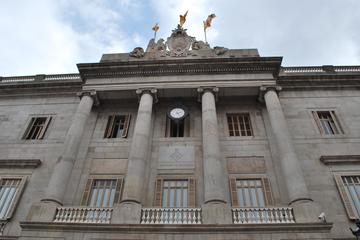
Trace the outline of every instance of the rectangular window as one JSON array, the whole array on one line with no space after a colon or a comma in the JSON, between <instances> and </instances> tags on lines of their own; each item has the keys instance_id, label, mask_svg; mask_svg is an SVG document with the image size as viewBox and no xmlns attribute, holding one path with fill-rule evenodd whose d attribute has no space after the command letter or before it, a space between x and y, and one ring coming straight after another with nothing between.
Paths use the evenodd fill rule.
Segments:
<instances>
[{"instance_id":1,"label":"rectangular window","mask_svg":"<svg viewBox=\"0 0 360 240\"><path fill-rule=\"evenodd\" d=\"M30 140L36 140L43 139L45 135L47 129L51 120L52 120L52 117L32 117L30 121L29 125L23 137L23 139Z\"/></svg>"},{"instance_id":2,"label":"rectangular window","mask_svg":"<svg viewBox=\"0 0 360 240\"><path fill-rule=\"evenodd\" d=\"M228 127L230 136L253 136L250 118L250 115L247 113L241 113L237 114L227 114Z\"/></svg>"},{"instance_id":3,"label":"rectangular window","mask_svg":"<svg viewBox=\"0 0 360 240\"><path fill-rule=\"evenodd\" d=\"M127 114L129 115L113 115L109 116L106 129L105 131L104 138L126 138L127 136L130 123L130 119L131 115Z\"/></svg>"},{"instance_id":4,"label":"rectangular window","mask_svg":"<svg viewBox=\"0 0 360 240\"><path fill-rule=\"evenodd\" d=\"M24 187L26 179L22 178L18 177L20 178L1 178L0 181L0 220L8 219L12 216Z\"/></svg>"},{"instance_id":5,"label":"rectangular window","mask_svg":"<svg viewBox=\"0 0 360 240\"><path fill-rule=\"evenodd\" d=\"M83 196L81 205L85 205L87 206L100 208L113 207L114 203L119 203L121 195L122 183L122 179L89 179L86 185L85 190Z\"/></svg>"},{"instance_id":6,"label":"rectangular window","mask_svg":"<svg viewBox=\"0 0 360 240\"><path fill-rule=\"evenodd\" d=\"M335 175L336 182L343 201L347 212L350 219L358 219L360 215L360 175Z\"/></svg>"},{"instance_id":7,"label":"rectangular window","mask_svg":"<svg viewBox=\"0 0 360 240\"><path fill-rule=\"evenodd\" d=\"M156 207L169 208L180 208L195 207L195 183L194 179L190 177L186 179L166 179L158 178L156 182L155 205Z\"/></svg>"},{"instance_id":8,"label":"rectangular window","mask_svg":"<svg viewBox=\"0 0 360 240\"><path fill-rule=\"evenodd\" d=\"M166 122L166 131L165 136L168 137L189 137L190 135L190 123L189 116L188 116L183 119L179 120L174 120L167 117Z\"/></svg>"},{"instance_id":9,"label":"rectangular window","mask_svg":"<svg viewBox=\"0 0 360 240\"><path fill-rule=\"evenodd\" d=\"M312 113L319 129L320 133L326 135L330 135L343 134L342 128L341 127L338 121L334 111L312 111Z\"/></svg>"},{"instance_id":10,"label":"rectangular window","mask_svg":"<svg viewBox=\"0 0 360 240\"><path fill-rule=\"evenodd\" d=\"M230 178L230 186L232 203L233 207L263 207L273 205L273 201L270 186L269 180L266 178L241 179L234 178Z\"/></svg>"}]
</instances>

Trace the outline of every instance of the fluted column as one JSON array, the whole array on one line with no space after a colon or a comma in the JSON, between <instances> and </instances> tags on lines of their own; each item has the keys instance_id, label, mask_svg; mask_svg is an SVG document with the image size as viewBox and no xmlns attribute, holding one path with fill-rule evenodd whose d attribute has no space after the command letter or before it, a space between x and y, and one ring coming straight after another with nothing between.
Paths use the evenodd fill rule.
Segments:
<instances>
[{"instance_id":1,"label":"fluted column","mask_svg":"<svg viewBox=\"0 0 360 240\"><path fill-rule=\"evenodd\" d=\"M154 101L154 97L156 98L157 89L152 89L150 90L137 90L136 93L140 96L140 100L138 110L135 126L129 153L127 174L125 180L121 204L115 207L111 222L119 224L136 224L140 223L141 215L141 201L144 191L144 187L147 183L147 180L143 178L147 175L146 172L149 148L151 141L150 137L152 121L152 109Z\"/></svg>"},{"instance_id":2,"label":"fluted column","mask_svg":"<svg viewBox=\"0 0 360 240\"><path fill-rule=\"evenodd\" d=\"M294 207L297 221L302 222L312 221L316 219L317 215L317 211L313 202L309 195L302 169L294 149L291 136L287 124L279 99L277 93L282 88L278 87L262 87L260 90L264 93L263 97L265 101L270 123L280 159L281 168L288 194L290 200L289 205Z\"/></svg>"},{"instance_id":3,"label":"fluted column","mask_svg":"<svg viewBox=\"0 0 360 240\"><path fill-rule=\"evenodd\" d=\"M204 208L203 206L204 223L229 223L231 216L229 205L227 203L226 199L228 186L226 185L227 177L226 177L224 164L220 148L216 107L215 100L215 95L218 91L218 88L205 89L199 88L198 91L201 95L202 113L202 131L203 153L204 190Z\"/></svg>"},{"instance_id":4,"label":"fluted column","mask_svg":"<svg viewBox=\"0 0 360 240\"><path fill-rule=\"evenodd\" d=\"M67 184L71 174L76 157L78 153L80 144L82 140L82 136L85 128L86 122L91 111L93 105L96 98L96 92L83 92L78 95L82 98L81 99L71 124L65 138L63 152L59 157L54 168L51 176L49 182L47 189L45 193L45 198L41 201L48 201L57 203L62 204L64 194L66 190Z\"/></svg>"}]
</instances>

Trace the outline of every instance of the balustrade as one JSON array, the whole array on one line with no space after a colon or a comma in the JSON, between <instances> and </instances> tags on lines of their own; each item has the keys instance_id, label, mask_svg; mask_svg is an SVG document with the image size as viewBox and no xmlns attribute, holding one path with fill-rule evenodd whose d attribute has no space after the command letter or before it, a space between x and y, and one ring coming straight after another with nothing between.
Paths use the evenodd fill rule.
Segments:
<instances>
[{"instance_id":1,"label":"balustrade","mask_svg":"<svg viewBox=\"0 0 360 240\"><path fill-rule=\"evenodd\" d=\"M232 208L233 219L233 223L238 224L262 224L291 223L295 223L295 221L292 208L285 207L281 208Z\"/></svg>"},{"instance_id":2,"label":"balustrade","mask_svg":"<svg viewBox=\"0 0 360 240\"><path fill-rule=\"evenodd\" d=\"M110 223L112 212L112 208L101 208L81 207L58 207L54 221L54 222L73 223Z\"/></svg>"},{"instance_id":3,"label":"balustrade","mask_svg":"<svg viewBox=\"0 0 360 240\"><path fill-rule=\"evenodd\" d=\"M141 224L201 224L201 208L143 208L141 215Z\"/></svg>"}]
</instances>

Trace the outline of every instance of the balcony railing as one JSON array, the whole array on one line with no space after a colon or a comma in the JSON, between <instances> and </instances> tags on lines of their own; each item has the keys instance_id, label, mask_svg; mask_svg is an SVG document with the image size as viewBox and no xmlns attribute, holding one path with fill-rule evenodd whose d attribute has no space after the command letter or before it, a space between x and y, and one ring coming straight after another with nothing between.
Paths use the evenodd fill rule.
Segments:
<instances>
[{"instance_id":1,"label":"balcony railing","mask_svg":"<svg viewBox=\"0 0 360 240\"><path fill-rule=\"evenodd\" d=\"M58 207L54 221L54 222L73 223L110 223L111 218L112 214L112 208L102 208L80 207Z\"/></svg>"},{"instance_id":2,"label":"balcony railing","mask_svg":"<svg viewBox=\"0 0 360 240\"><path fill-rule=\"evenodd\" d=\"M141 215L141 224L201 224L201 208L143 208Z\"/></svg>"},{"instance_id":3,"label":"balcony railing","mask_svg":"<svg viewBox=\"0 0 360 240\"><path fill-rule=\"evenodd\" d=\"M295 223L295 221L292 208L285 207L281 208L232 208L233 220L233 224L262 224L291 223Z\"/></svg>"}]
</instances>

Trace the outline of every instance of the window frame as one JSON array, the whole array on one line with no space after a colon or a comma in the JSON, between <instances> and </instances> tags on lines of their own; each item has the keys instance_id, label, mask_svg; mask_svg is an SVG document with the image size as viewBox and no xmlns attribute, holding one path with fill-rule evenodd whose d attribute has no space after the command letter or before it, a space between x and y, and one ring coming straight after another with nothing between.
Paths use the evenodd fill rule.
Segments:
<instances>
[{"instance_id":1,"label":"window frame","mask_svg":"<svg viewBox=\"0 0 360 240\"><path fill-rule=\"evenodd\" d=\"M131 114L129 113L121 114L117 113L114 113L106 115L106 121L105 128L103 136L104 139L116 139L127 138L129 133L129 130L131 122ZM121 136L111 137L111 133L113 132L114 127L115 119L117 116L122 117L124 117L124 127ZM112 127L109 126L112 125ZM112 129L111 131L109 130Z\"/></svg>"},{"instance_id":2,"label":"window frame","mask_svg":"<svg viewBox=\"0 0 360 240\"><path fill-rule=\"evenodd\" d=\"M226 132L227 130L226 136L230 137L231 138L255 138L254 127L253 119L254 117L250 111L244 111L238 112L234 111L230 111L225 113L225 118ZM242 135L236 136L237 135L232 136L230 135L230 131L228 117L230 115L247 115L249 119L250 129L251 135L243 136ZM239 132L241 135L241 131L239 127ZM246 129L245 131L247 131Z\"/></svg>"},{"instance_id":3,"label":"window frame","mask_svg":"<svg viewBox=\"0 0 360 240\"><path fill-rule=\"evenodd\" d=\"M188 199L187 200L187 205L189 205L185 208L195 208L196 204L196 182L194 177L189 175L185 175L183 176L170 176L172 177L166 176L157 176L155 181L154 196L154 207L159 208L164 208L162 204L163 202L163 197L164 181L177 181L186 180L188 181L187 186L187 195Z\"/></svg>"},{"instance_id":4,"label":"window frame","mask_svg":"<svg viewBox=\"0 0 360 240\"><path fill-rule=\"evenodd\" d=\"M353 204L351 197L347 194L346 187L344 183L342 178L345 177L360 177L360 172L338 172L334 173L334 180L336 184L338 191L344 207L349 219L354 220L358 219L360 216L360 210L359 213L355 212L353 208Z\"/></svg>"},{"instance_id":5,"label":"window frame","mask_svg":"<svg viewBox=\"0 0 360 240\"><path fill-rule=\"evenodd\" d=\"M310 113L317 129L318 133L323 136L326 137L341 136L345 134L344 127L343 128L344 124L340 121L339 115L337 110L332 108L328 109L310 109ZM335 126L338 133L327 134L322 124L321 125L321 120L319 117L319 113L321 113L322 112L327 112L329 113L331 118L334 123Z\"/></svg>"},{"instance_id":6,"label":"window frame","mask_svg":"<svg viewBox=\"0 0 360 240\"><path fill-rule=\"evenodd\" d=\"M112 208L116 205L114 204L119 204L122 198L122 195L125 177L121 175L93 175L89 176L85 184L80 202L80 205L83 206L90 207L91 194L93 189L93 185L94 181L99 180L114 180L116 181L115 190L114 203L113 201L112 207L100 207L103 208Z\"/></svg>"},{"instance_id":7,"label":"window frame","mask_svg":"<svg viewBox=\"0 0 360 240\"><path fill-rule=\"evenodd\" d=\"M259 208L259 206L241 207L239 205L239 201L237 195L237 180L260 180L262 184L262 188L264 196L263 195L264 198L265 208L274 206L274 201L273 192L271 186L270 180L267 176L261 175L255 175L250 176L242 175L233 175L229 177L229 182L230 196L231 204L233 208Z\"/></svg>"},{"instance_id":8,"label":"window frame","mask_svg":"<svg viewBox=\"0 0 360 240\"><path fill-rule=\"evenodd\" d=\"M30 115L27 121L25 126L26 126L25 130L21 136L21 139L27 141L31 141L44 140L48 134L50 126L54 121L55 120L55 116L46 114L46 115L37 114L35 115ZM40 134L40 137L33 139L27 139L27 138L31 131L33 127L35 122L37 118L46 118L45 122Z\"/></svg>"},{"instance_id":9,"label":"window frame","mask_svg":"<svg viewBox=\"0 0 360 240\"><path fill-rule=\"evenodd\" d=\"M171 125L172 121L174 122L178 121L176 120L171 119L166 113L165 130L165 138L173 138L173 139L190 137L191 133L190 135L190 114L187 114L183 119L179 120L179 121L183 121L184 125L183 130L183 137L171 136Z\"/></svg>"},{"instance_id":10,"label":"window frame","mask_svg":"<svg viewBox=\"0 0 360 240\"><path fill-rule=\"evenodd\" d=\"M13 199L5 217L1 219L0 220L1 221L8 220L12 218L16 210L26 186L27 182L27 176L13 175L2 175L4 176L0 176L0 181L2 181L4 179L13 179L20 180L20 182L17 187L17 191Z\"/></svg>"}]
</instances>

